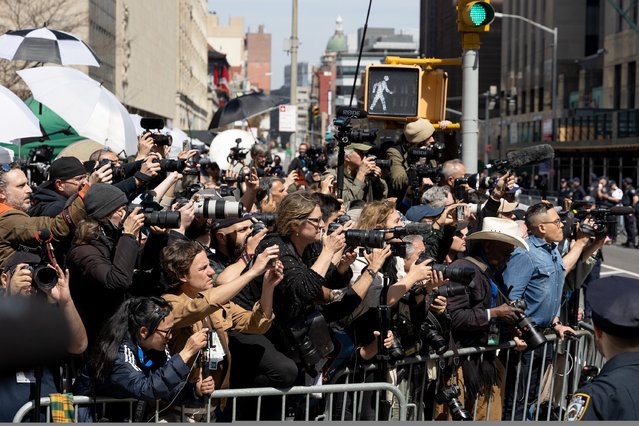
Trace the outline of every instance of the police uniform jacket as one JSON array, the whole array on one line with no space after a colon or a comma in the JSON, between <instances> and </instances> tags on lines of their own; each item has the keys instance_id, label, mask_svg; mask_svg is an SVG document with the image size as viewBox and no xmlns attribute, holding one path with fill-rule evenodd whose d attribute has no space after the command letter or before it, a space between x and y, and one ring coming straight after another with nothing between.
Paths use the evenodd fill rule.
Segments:
<instances>
[{"instance_id":1,"label":"police uniform jacket","mask_svg":"<svg viewBox=\"0 0 639 426\"><path fill-rule=\"evenodd\" d=\"M637 383L639 383L639 352L627 352L616 355L606 362L598 376L590 383L579 389L574 395L566 411L566 420L639 420L639 393L637 393Z\"/></svg>"}]
</instances>

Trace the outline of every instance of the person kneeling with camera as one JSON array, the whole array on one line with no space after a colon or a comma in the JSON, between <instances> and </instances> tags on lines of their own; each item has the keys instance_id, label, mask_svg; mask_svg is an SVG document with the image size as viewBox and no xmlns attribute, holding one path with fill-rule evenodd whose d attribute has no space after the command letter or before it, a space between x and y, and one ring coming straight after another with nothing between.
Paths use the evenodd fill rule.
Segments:
<instances>
[{"instance_id":1,"label":"person kneeling with camera","mask_svg":"<svg viewBox=\"0 0 639 426\"><path fill-rule=\"evenodd\" d=\"M195 384L187 381L190 371L189 364L193 364L194 358L202 356L201 350L206 347L208 329L203 329L190 336L181 350L171 355L167 346L173 334L175 319L169 303L158 297L140 297L126 300L103 326L90 356L88 372L90 376L84 375L80 377L74 389L77 394L86 395L108 396L119 398L135 398L147 403L146 410L139 407L135 412L135 418L129 418L129 406L119 407L111 405L105 413L92 413L84 412L83 415L98 415L111 421L145 421L153 416L152 411L157 400L163 400L164 404L205 403L204 397L214 391L214 382L212 377L199 377ZM168 420L179 421L178 417L169 412Z\"/></svg>"},{"instance_id":2,"label":"person kneeling with camera","mask_svg":"<svg viewBox=\"0 0 639 426\"><path fill-rule=\"evenodd\" d=\"M452 320L452 335L456 345L461 348L497 344L507 336L499 335L504 331L503 324L513 324L524 311L508 303L502 293L503 289L502 273L516 246L528 251L528 245L520 236L518 224L506 219L487 217L483 221L481 230L466 237L467 240L476 240L471 252L465 258L454 261L448 268L472 268L474 272L471 282L462 282L452 279L450 285L466 286L467 290L448 297L448 311ZM474 404L477 404L477 412L475 420L501 420L501 404L504 385L504 367L492 351L465 357L459 370L456 366L452 366L450 385L459 385L459 395L466 409L472 413ZM520 349L525 348L524 342L515 337ZM491 397L490 413L486 412ZM445 413L440 412L439 418L445 418Z\"/></svg>"}]
</instances>

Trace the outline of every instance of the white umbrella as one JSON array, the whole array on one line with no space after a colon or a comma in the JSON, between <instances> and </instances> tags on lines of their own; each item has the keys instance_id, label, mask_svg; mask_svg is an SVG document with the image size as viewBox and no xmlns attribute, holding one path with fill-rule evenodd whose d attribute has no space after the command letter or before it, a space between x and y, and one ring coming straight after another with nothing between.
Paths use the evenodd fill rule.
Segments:
<instances>
[{"instance_id":1,"label":"white umbrella","mask_svg":"<svg viewBox=\"0 0 639 426\"><path fill-rule=\"evenodd\" d=\"M20 76L28 85L35 99L46 105L76 130L78 134L107 146L117 153L123 150L129 155L134 154L137 148L137 138L134 125L128 112L112 93L106 89L99 83L77 70L69 68L53 66L46 66L17 71Z\"/></svg>"},{"instance_id":2,"label":"white umbrella","mask_svg":"<svg viewBox=\"0 0 639 426\"><path fill-rule=\"evenodd\" d=\"M32 112L21 99L8 89L0 85L0 141L7 141L20 138L43 136L42 135L38 120Z\"/></svg>"},{"instance_id":3,"label":"white umbrella","mask_svg":"<svg viewBox=\"0 0 639 426\"><path fill-rule=\"evenodd\" d=\"M255 142L255 137L249 132L237 129L231 129L219 133L211 142L209 150L209 157L212 161L217 163L222 170L226 170L229 166L228 157L232 148L236 147L236 140L241 139L239 147L243 150L247 152L249 151ZM250 162L250 154L247 153L245 165Z\"/></svg>"},{"instance_id":4,"label":"white umbrella","mask_svg":"<svg viewBox=\"0 0 639 426\"><path fill-rule=\"evenodd\" d=\"M72 34L43 27L10 31L0 37L0 57L10 60L22 60L55 63L63 65L86 65L100 67L100 60L90 47L80 39Z\"/></svg>"}]
</instances>

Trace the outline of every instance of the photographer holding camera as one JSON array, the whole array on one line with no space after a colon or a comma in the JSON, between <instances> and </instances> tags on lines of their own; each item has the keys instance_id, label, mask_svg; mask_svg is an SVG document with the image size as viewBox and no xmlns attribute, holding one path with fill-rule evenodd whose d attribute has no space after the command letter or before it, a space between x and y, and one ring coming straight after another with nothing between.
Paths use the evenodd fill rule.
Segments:
<instances>
[{"instance_id":1,"label":"photographer holding camera","mask_svg":"<svg viewBox=\"0 0 639 426\"><path fill-rule=\"evenodd\" d=\"M82 163L76 157L64 157L59 158L52 162L49 171L49 179L38 186L32 194L33 203L27 213L31 216L41 216L54 217L60 214L64 208L68 199L73 195L78 193L80 189L87 181L88 175Z\"/></svg>"},{"instance_id":2,"label":"photographer holding camera","mask_svg":"<svg viewBox=\"0 0 639 426\"><path fill-rule=\"evenodd\" d=\"M529 250L516 249L513 254L504 273L504 280L507 286L512 286L512 290L508 296L512 300L524 299L527 307L525 313L537 326L552 329L563 340L567 335L574 334L574 330L562 324L559 317L565 278L567 273L574 269L577 263L588 258L595 249L595 243L586 248L589 243L589 237L578 228L576 238L568 252L562 256L556 244L564 240L563 223L557 212L550 203L542 202L529 207L525 218L529 233ZM532 362L531 383L528 395L528 404L536 399L540 378L544 373L541 369L544 349L546 352L545 365L552 363L553 353L552 346L548 344L545 350L543 346L534 350L534 362L531 350L521 354L521 375L517 394L520 399L515 412L515 419L520 421L529 410L522 402L525 397L524 387L528 380L528 373ZM504 419L510 419L514 401L511 392L505 402ZM508 377L512 379L509 389L513 389L517 371L513 370ZM517 366L516 362L510 366Z\"/></svg>"},{"instance_id":3,"label":"photographer holding camera","mask_svg":"<svg viewBox=\"0 0 639 426\"><path fill-rule=\"evenodd\" d=\"M4 263L9 256L16 251L19 245L34 246L38 243L37 239L38 231L43 228L49 229L54 240L59 241L67 236L76 225L85 217L84 198L88 185L84 185L72 202L55 218L43 217L29 217L26 212L31 206L31 195L32 191L25 174L16 163L12 163L0 166L0 264Z\"/></svg>"},{"instance_id":4,"label":"photographer holding camera","mask_svg":"<svg viewBox=\"0 0 639 426\"><path fill-rule=\"evenodd\" d=\"M106 396L118 398L135 398L147 402L148 410L134 411L134 418L130 418L128 407L109 406L105 412L99 414L110 421L127 421L142 422L149 415L157 400L163 400L165 404L205 403L205 398L214 391L213 377L199 377L195 383L188 383L189 366L206 346L208 329L204 329L190 336L182 350L171 356L168 350L168 344L173 334L175 322L169 302L157 297L140 297L127 299L103 326L89 360L88 375L81 375L74 385L74 393L79 395L96 396ZM174 421L180 420L170 411L167 419Z\"/></svg>"},{"instance_id":5,"label":"photographer holding camera","mask_svg":"<svg viewBox=\"0 0 639 426\"><path fill-rule=\"evenodd\" d=\"M455 344L459 347L483 346L500 343L500 332L502 323L514 324L522 310L507 303L499 291L503 287L502 272L516 246L527 251L528 245L519 235L519 229L516 223L507 219L485 218L480 231L468 235L465 239L477 241L468 256L453 262L448 268L473 268L474 274L471 282L458 282L452 279L450 285L467 286L467 291L448 297L448 311L452 319L452 333ZM476 397L477 411L476 420L501 420L502 409L501 404L504 382L504 367L496 357L495 352L487 352L465 357L462 362L460 371L453 371L453 376L458 373L466 408L471 412ZM490 412L486 412L489 398L492 398Z\"/></svg>"},{"instance_id":6,"label":"photographer holding camera","mask_svg":"<svg viewBox=\"0 0 639 426\"><path fill-rule=\"evenodd\" d=\"M342 192L342 198L345 204L349 204L352 200L362 200L369 202L386 198L388 194L388 187L385 180L381 178L382 171L380 167L376 165L376 158L372 156L367 156L366 153L373 147L365 143L359 142L349 144L345 149L345 161L344 186Z\"/></svg>"},{"instance_id":7,"label":"photographer holding camera","mask_svg":"<svg viewBox=\"0 0 639 426\"><path fill-rule=\"evenodd\" d=\"M46 261L41 256L30 252L18 251L13 254L6 260L0 280L7 298L22 297L32 298L41 297L47 299L49 303L56 303L62 312L69 328L71 339L67 348L69 354L82 354L87 346L87 337L85 329L69 292L68 282L69 278L68 271L64 272L56 265L55 269L50 269L57 281L51 286L38 285L34 282L33 269ZM60 365L52 364L40 368L41 377L37 376L33 370L21 372L13 372L7 375L0 376L0 422L11 422L18 409L30 400L62 392L62 381L60 375ZM36 380L40 381L41 387L39 396L34 393L37 388ZM37 339L44 336L20 336L24 339ZM11 350L14 348L7 347L2 350ZM43 413L38 415L44 421ZM29 358L29 353L23 355Z\"/></svg>"},{"instance_id":8,"label":"photographer holding camera","mask_svg":"<svg viewBox=\"0 0 639 426\"><path fill-rule=\"evenodd\" d=\"M70 284L71 292L87 330L90 345L92 345L102 325L118 308L128 295L128 289L132 285L134 271L140 250L138 234L144 223L145 217L138 207L127 216L126 207L128 202L124 193L112 185L99 183L92 186L87 192L85 199L87 218L78 224L73 245L67 256L67 264L72 274Z\"/></svg>"}]
</instances>

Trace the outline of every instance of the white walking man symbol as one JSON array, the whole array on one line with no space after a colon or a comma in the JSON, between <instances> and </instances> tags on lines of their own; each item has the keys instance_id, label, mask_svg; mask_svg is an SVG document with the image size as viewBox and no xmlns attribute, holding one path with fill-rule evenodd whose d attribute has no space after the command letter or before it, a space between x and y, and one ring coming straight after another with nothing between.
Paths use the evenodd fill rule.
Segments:
<instances>
[{"instance_id":1,"label":"white walking man symbol","mask_svg":"<svg viewBox=\"0 0 639 426\"><path fill-rule=\"evenodd\" d=\"M375 95L369 109L373 110L378 101L381 101L383 111L386 111L386 102L384 96L384 92L388 93L392 95L394 93L389 90L387 83L389 80L389 76L385 75L383 79L379 81L374 84L372 90L375 94Z\"/></svg>"}]
</instances>

